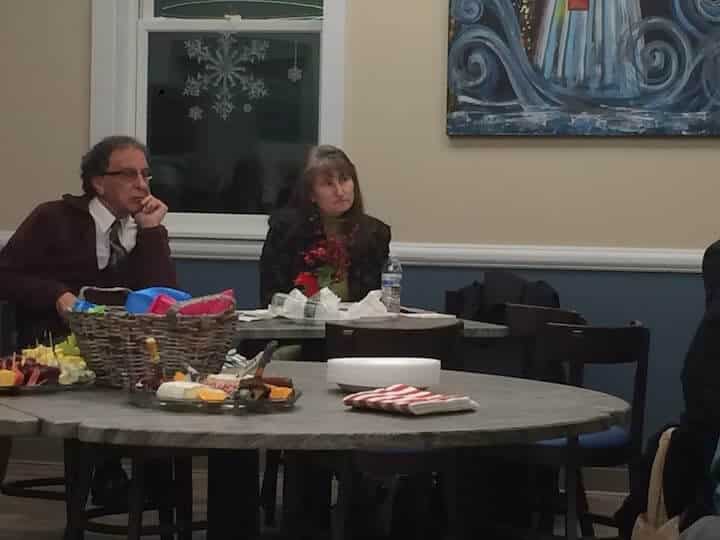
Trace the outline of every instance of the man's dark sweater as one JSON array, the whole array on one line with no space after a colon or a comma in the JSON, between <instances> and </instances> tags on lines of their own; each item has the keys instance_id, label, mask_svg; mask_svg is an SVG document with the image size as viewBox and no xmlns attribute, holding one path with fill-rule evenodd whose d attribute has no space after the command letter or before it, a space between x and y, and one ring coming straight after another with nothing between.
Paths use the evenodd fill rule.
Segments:
<instances>
[{"instance_id":1,"label":"man's dark sweater","mask_svg":"<svg viewBox=\"0 0 720 540\"><path fill-rule=\"evenodd\" d=\"M99 270L97 262L95 223L88 209L90 197L65 195L61 200L40 204L21 224L0 253L0 298L15 303L22 314L22 318L58 331L63 328L55 307L56 299L66 291L78 295L82 286L114 287L119 286L135 289L153 286L176 287L176 274L170 255L167 230L162 226L138 230L135 247L117 267Z\"/></svg>"}]
</instances>

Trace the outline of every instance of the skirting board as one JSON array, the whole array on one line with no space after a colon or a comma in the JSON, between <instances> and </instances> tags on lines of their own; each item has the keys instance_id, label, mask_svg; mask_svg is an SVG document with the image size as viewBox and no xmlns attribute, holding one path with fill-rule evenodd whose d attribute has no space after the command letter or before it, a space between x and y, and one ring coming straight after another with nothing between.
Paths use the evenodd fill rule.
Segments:
<instances>
[{"instance_id":1,"label":"skirting board","mask_svg":"<svg viewBox=\"0 0 720 540\"><path fill-rule=\"evenodd\" d=\"M392 252L398 256L403 264L411 266L426 266L525 269L543 269L599 271L699 273L703 251L698 249L620 248L609 247L471 244L416 243L394 242L391 247ZM262 241L236 239L171 238L171 246L174 257L182 259L233 260L255 261L259 259L262 246ZM13 231L0 231L0 246L4 245Z\"/></svg>"}]
</instances>

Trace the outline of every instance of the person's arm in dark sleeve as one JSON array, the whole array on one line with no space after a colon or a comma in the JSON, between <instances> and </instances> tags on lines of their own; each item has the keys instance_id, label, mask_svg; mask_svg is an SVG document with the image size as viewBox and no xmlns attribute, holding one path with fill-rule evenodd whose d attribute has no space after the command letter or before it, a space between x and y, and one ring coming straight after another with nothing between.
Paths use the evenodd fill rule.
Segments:
<instances>
[{"instance_id":1,"label":"person's arm in dark sleeve","mask_svg":"<svg viewBox=\"0 0 720 540\"><path fill-rule=\"evenodd\" d=\"M352 301L360 301L372 290L381 289L381 276L383 267L389 255L389 246L391 235L389 226L373 218L368 218L363 225L368 228L367 236L363 238L363 244L352 247L352 264L349 284Z\"/></svg>"},{"instance_id":2,"label":"person's arm in dark sleeve","mask_svg":"<svg viewBox=\"0 0 720 540\"><path fill-rule=\"evenodd\" d=\"M383 268L389 256L389 246L391 239L391 230L389 226L379 221L377 230L373 243L370 247L374 255L370 259L371 263L370 272L371 285L370 290L381 288L381 276Z\"/></svg>"},{"instance_id":3,"label":"person's arm in dark sleeve","mask_svg":"<svg viewBox=\"0 0 720 540\"><path fill-rule=\"evenodd\" d=\"M284 227L271 225L263 245L260 261L260 305L266 307L270 302L272 295L277 292L289 292L293 287L293 276L290 275L293 259L296 255L286 241L286 232Z\"/></svg>"},{"instance_id":4,"label":"person's arm in dark sleeve","mask_svg":"<svg viewBox=\"0 0 720 540\"><path fill-rule=\"evenodd\" d=\"M72 292L71 288L63 282L33 273L35 269L52 267L52 260L48 260L49 247L53 241L51 232L54 226L51 222L51 218L44 204L34 210L21 224L0 252L0 299L11 301L34 310L45 310L54 309L56 300L65 292Z\"/></svg>"},{"instance_id":5,"label":"person's arm in dark sleeve","mask_svg":"<svg viewBox=\"0 0 720 540\"><path fill-rule=\"evenodd\" d=\"M710 308L714 298L720 297L720 242L716 242L707 248L704 254L702 264L702 273L705 291L706 310Z\"/></svg>"},{"instance_id":6,"label":"person's arm in dark sleeve","mask_svg":"<svg viewBox=\"0 0 720 540\"><path fill-rule=\"evenodd\" d=\"M144 228L139 227L135 246L128 256L131 270L131 283L121 285L136 289L157 286L177 287L177 280L174 262L172 261L167 229L161 225L156 227Z\"/></svg>"}]
</instances>

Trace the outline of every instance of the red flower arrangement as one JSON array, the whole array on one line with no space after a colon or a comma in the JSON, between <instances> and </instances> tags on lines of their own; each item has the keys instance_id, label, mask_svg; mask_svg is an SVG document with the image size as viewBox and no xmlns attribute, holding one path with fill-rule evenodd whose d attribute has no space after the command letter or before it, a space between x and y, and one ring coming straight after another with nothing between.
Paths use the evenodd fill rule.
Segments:
<instances>
[{"instance_id":1,"label":"red flower arrangement","mask_svg":"<svg viewBox=\"0 0 720 540\"><path fill-rule=\"evenodd\" d=\"M305 295L309 297L313 295L323 288L341 281L346 277L350 263L350 258L345 237L333 235L319 240L302 254L304 266L308 269L298 274L294 281L295 285L302 288Z\"/></svg>"}]
</instances>

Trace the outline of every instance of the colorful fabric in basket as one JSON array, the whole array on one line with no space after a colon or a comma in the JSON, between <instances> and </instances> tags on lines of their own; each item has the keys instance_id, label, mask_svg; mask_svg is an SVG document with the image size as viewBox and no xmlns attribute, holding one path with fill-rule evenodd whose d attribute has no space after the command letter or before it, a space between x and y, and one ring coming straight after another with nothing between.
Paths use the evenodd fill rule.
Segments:
<instances>
[{"instance_id":1,"label":"colorful fabric in basket","mask_svg":"<svg viewBox=\"0 0 720 540\"><path fill-rule=\"evenodd\" d=\"M174 304L178 304L178 313L182 315L214 315L222 313L234 307L235 304L234 291L230 289L216 294L190 299L179 303L169 296L161 294L156 297L149 309L149 313L163 315L167 313Z\"/></svg>"},{"instance_id":2,"label":"colorful fabric in basket","mask_svg":"<svg viewBox=\"0 0 720 540\"><path fill-rule=\"evenodd\" d=\"M383 388L360 392L346 396L342 401L346 405L355 408L379 410L410 415L421 415L472 410L478 409L478 404L467 396L441 394L419 389L415 387L403 384L396 384Z\"/></svg>"},{"instance_id":3,"label":"colorful fabric in basket","mask_svg":"<svg viewBox=\"0 0 720 540\"><path fill-rule=\"evenodd\" d=\"M178 313L182 315L214 315L222 313L230 309L234 309L235 303L234 291L230 289L217 294L207 296L193 299L182 303Z\"/></svg>"},{"instance_id":4,"label":"colorful fabric in basket","mask_svg":"<svg viewBox=\"0 0 720 540\"><path fill-rule=\"evenodd\" d=\"M155 313L152 308L158 296L162 296L167 299L172 303L190 300L192 298L190 294L184 291L166 287L152 287L130 292L126 298L125 307L128 312L136 314Z\"/></svg>"}]
</instances>

